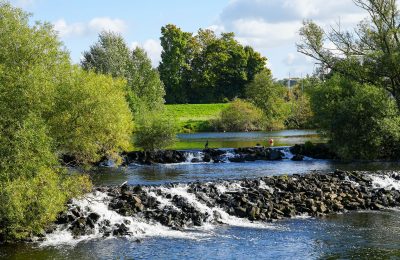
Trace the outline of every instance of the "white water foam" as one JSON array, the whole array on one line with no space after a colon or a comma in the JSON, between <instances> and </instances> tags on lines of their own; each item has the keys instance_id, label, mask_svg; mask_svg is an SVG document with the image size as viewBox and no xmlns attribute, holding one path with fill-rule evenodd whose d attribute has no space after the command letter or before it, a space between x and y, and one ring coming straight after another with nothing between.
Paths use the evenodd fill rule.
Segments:
<instances>
[{"instance_id":1,"label":"white water foam","mask_svg":"<svg viewBox=\"0 0 400 260\"><path fill-rule=\"evenodd\" d=\"M274 193L274 189L266 184L264 181L260 180L259 188L262 189L266 190L270 192L272 194Z\"/></svg>"},{"instance_id":2,"label":"white water foam","mask_svg":"<svg viewBox=\"0 0 400 260\"><path fill-rule=\"evenodd\" d=\"M198 239L207 236L207 233L189 232L184 232L171 229L155 222L149 222L136 218L123 216L112 210L108 209L108 203L110 199L105 193L96 191L95 193L90 193L80 200L74 200L73 203L82 208L100 215L98 222L99 223L105 220L110 221L110 226L123 223L128 227L129 231L132 235L127 238L134 239L141 239L141 238L158 236L191 239ZM61 226L54 232L46 236L45 240L39 246L55 246L61 244L65 244L74 245L81 241L90 239L101 238L103 237L98 225L95 226L93 234L79 237L80 238L74 238L65 226Z\"/></svg>"},{"instance_id":3,"label":"white water foam","mask_svg":"<svg viewBox=\"0 0 400 260\"><path fill-rule=\"evenodd\" d=\"M393 188L400 191L400 181L395 179L388 175L369 174L368 176L371 178L373 188L378 189L383 188L386 190L390 190ZM399 174L397 173L393 173L393 175L399 176Z\"/></svg>"}]
</instances>

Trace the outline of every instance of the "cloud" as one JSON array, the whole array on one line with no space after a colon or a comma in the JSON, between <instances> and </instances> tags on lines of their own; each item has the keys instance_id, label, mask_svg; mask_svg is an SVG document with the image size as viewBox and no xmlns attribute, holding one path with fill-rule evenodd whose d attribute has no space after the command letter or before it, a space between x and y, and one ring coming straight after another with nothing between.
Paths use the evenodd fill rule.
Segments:
<instances>
[{"instance_id":1,"label":"cloud","mask_svg":"<svg viewBox=\"0 0 400 260\"><path fill-rule=\"evenodd\" d=\"M89 22L88 27L90 30L98 32L103 30L116 32L117 33L121 33L125 31L127 27L124 21L120 19L114 19L107 17L101 17L97 18L94 18Z\"/></svg>"},{"instance_id":2,"label":"cloud","mask_svg":"<svg viewBox=\"0 0 400 260\"><path fill-rule=\"evenodd\" d=\"M297 36L298 31L301 26L301 21L293 21L274 23L267 22L262 19L258 18L259 19L241 19L233 21L232 25L233 31L237 34L238 38L243 44L250 45L257 48L264 49L277 46L292 40Z\"/></svg>"},{"instance_id":3,"label":"cloud","mask_svg":"<svg viewBox=\"0 0 400 260\"><path fill-rule=\"evenodd\" d=\"M340 20L341 29L348 29L353 27L360 21L366 17L366 13L355 5L352 0L244 0L231 0L221 13L218 18L211 27L217 31L234 32L238 40L243 44L249 45L253 47L269 58L269 66L277 70L279 76L286 75L288 71L294 71L304 73L308 70L313 67L313 61L303 55L296 53L296 49L295 45L299 40L299 30L302 25L302 20L311 19L324 28L329 30L331 26L335 27Z\"/></svg>"},{"instance_id":4,"label":"cloud","mask_svg":"<svg viewBox=\"0 0 400 260\"><path fill-rule=\"evenodd\" d=\"M109 31L118 32L116 33L121 33L125 31L127 27L124 21L120 19L114 19L107 17L97 17L92 19L86 23L81 22L71 23L66 22L64 19L60 19L53 23L54 25L54 29L59 32L60 37L69 37L87 35L100 32L104 30Z\"/></svg>"},{"instance_id":5,"label":"cloud","mask_svg":"<svg viewBox=\"0 0 400 260\"><path fill-rule=\"evenodd\" d=\"M76 36L85 34L87 29L85 25L86 24L80 23L67 24L67 23L64 19L60 19L53 23L54 27L55 30L58 31L60 37L65 37L73 35Z\"/></svg>"},{"instance_id":6,"label":"cloud","mask_svg":"<svg viewBox=\"0 0 400 260\"><path fill-rule=\"evenodd\" d=\"M146 52L149 58L151 59L153 67L157 67L158 66L161 59L162 46L161 45L159 40L151 39L145 40L142 44L138 42L134 42L131 44L131 48L133 49L137 47L139 47L143 48Z\"/></svg>"}]
</instances>

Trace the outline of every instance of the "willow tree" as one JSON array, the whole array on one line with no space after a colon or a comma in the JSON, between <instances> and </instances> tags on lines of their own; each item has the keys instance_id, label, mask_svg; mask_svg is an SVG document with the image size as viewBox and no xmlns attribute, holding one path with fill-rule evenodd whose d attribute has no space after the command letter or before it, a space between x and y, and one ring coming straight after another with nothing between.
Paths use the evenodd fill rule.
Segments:
<instances>
[{"instance_id":1,"label":"willow tree","mask_svg":"<svg viewBox=\"0 0 400 260\"><path fill-rule=\"evenodd\" d=\"M357 6L366 11L368 17L359 23L357 27L352 30L343 30L340 25L333 27L328 31L323 30L322 28L312 21L305 21L300 31L301 41L297 46L299 52L318 60L323 66L352 80L362 83L372 84L382 88L389 92L396 101L398 107L400 108L400 14L395 0L352 0Z\"/></svg>"}]
</instances>

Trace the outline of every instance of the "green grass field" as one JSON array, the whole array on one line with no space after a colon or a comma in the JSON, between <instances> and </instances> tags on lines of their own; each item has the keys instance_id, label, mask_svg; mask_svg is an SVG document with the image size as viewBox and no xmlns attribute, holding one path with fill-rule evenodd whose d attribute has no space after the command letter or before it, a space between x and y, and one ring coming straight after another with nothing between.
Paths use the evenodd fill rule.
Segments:
<instances>
[{"instance_id":1,"label":"green grass field","mask_svg":"<svg viewBox=\"0 0 400 260\"><path fill-rule=\"evenodd\" d=\"M229 105L228 103L220 103L216 104L183 104L165 105L165 112L167 117L176 119L180 128L180 132L191 132L208 131L212 130L209 121L218 117L221 111Z\"/></svg>"}]
</instances>

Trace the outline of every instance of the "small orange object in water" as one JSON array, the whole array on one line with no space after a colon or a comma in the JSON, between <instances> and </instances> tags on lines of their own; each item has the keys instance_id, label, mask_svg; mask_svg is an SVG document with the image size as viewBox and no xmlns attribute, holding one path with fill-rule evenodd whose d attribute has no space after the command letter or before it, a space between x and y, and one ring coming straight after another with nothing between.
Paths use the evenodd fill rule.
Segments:
<instances>
[{"instance_id":1,"label":"small orange object in water","mask_svg":"<svg viewBox=\"0 0 400 260\"><path fill-rule=\"evenodd\" d=\"M273 146L274 142L272 138L270 139L269 140L269 145L272 146Z\"/></svg>"}]
</instances>

